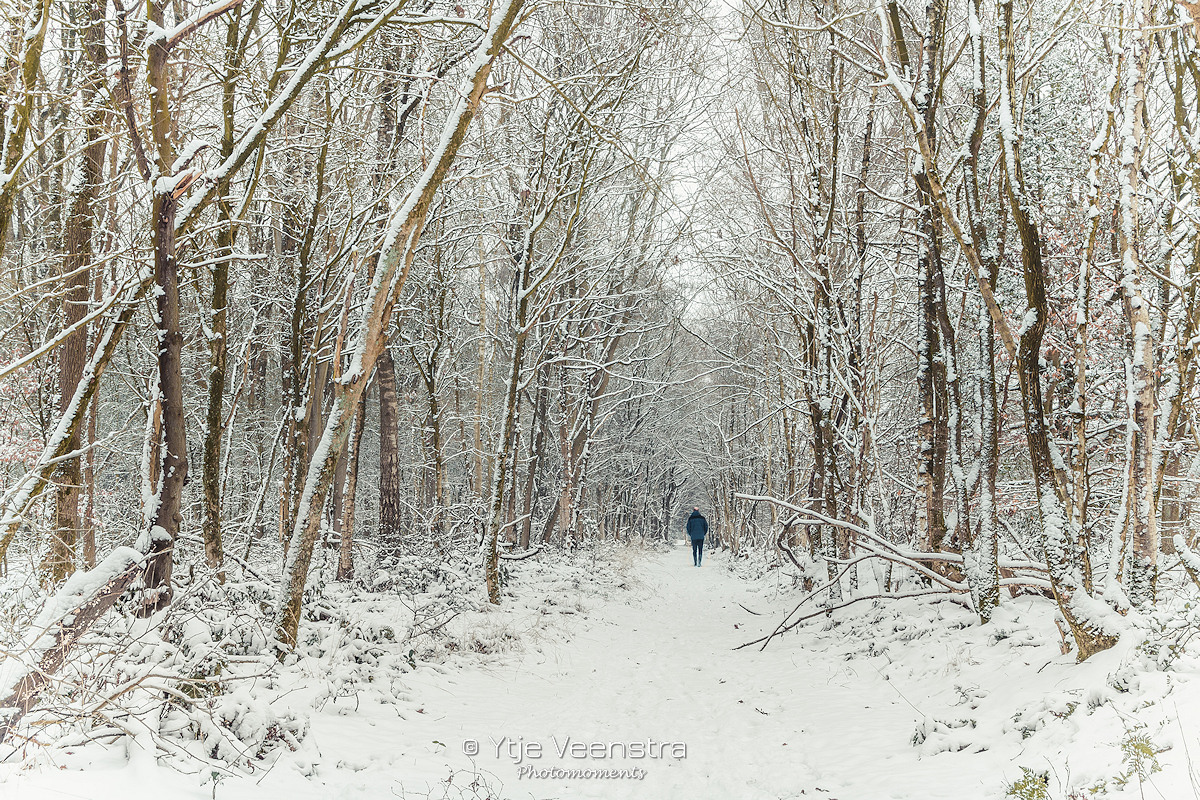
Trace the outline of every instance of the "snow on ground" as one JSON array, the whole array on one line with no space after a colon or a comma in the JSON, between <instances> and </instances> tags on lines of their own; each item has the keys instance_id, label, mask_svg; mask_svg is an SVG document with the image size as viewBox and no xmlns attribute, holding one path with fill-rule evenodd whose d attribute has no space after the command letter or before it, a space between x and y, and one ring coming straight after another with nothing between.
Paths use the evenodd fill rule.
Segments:
<instances>
[{"instance_id":1,"label":"snow on ground","mask_svg":"<svg viewBox=\"0 0 1200 800\"><path fill-rule=\"evenodd\" d=\"M210 767L198 763L190 775L157 764L142 747L147 737L40 750L21 763L0 765L0 796L3 800L185 798L595 798L825 798L832 800L999 798L1022 779L1026 798L1129 797L1200 798L1200 708L1200 663L1193 650L1176 657L1171 672L1156 666L1169 652L1127 642L1080 665L1062 652L1050 601L1027 597L1008 601L992 623L981 627L957 604L862 603L774 640L766 650L733 648L768 632L799 597L717 554L696 570L683 546L668 551L620 547L513 562L504 606L464 612L445 628L448 636L411 654L416 669L369 674L366 683L345 680L345 657L311 655L281 670L271 708L309 717L311 727L298 750L278 749L253 772L214 779ZM386 616L386 596L381 592L370 613ZM622 777L596 777L604 770L624 771ZM566 778L554 770L584 771Z\"/></svg>"}]
</instances>

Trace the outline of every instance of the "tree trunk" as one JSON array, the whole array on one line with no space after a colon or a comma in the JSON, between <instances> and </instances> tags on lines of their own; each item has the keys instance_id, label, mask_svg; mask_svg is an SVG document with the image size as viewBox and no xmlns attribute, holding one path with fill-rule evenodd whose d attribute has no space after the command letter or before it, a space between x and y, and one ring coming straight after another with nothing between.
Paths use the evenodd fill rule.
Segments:
<instances>
[{"instance_id":1,"label":"tree trunk","mask_svg":"<svg viewBox=\"0 0 1200 800\"><path fill-rule=\"evenodd\" d=\"M85 148L79 160L78 179L66 218L62 269L65 279L63 324L65 329L78 324L86 315L91 285L96 192L101 180L106 147L103 136L106 110L96 103L107 58L103 31L104 5L98 0L88 2L88 23L82 41L91 65L83 91L86 107ZM79 505L83 476L78 457L63 461L56 472L55 531L46 565L47 579L56 583L74 572L76 544L86 524L80 518ZM78 387L87 359L88 329L82 326L71 334L59 351L59 414L65 413ZM69 451L79 450L81 438L77 426L66 443ZM93 536L89 555L93 562L95 557Z\"/></svg>"},{"instance_id":2,"label":"tree trunk","mask_svg":"<svg viewBox=\"0 0 1200 800\"><path fill-rule=\"evenodd\" d=\"M365 427L367 407L365 391L357 402L353 429L349 442L346 470L346 481L341 504L341 523L337 579L343 581L350 581L354 576L353 558L353 540L355 533L357 484L362 440Z\"/></svg>"},{"instance_id":3,"label":"tree trunk","mask_svg":"<svg viewBox=\"0 0 1200 800\"><path fill-rule=\"evenodd\" d=\"M156 161L155 169L161 177L155 182L152 202L151 241L154 257L156 296L156 327L158 335L158 396L161 407L162 435L158 461L160 467L157 493L151 497L149 529L143 533L141 544L148 555L142 613L148 615L168 605L172 598L173 546L181 528L182 493L188 477L186 418L183 402L182 352L183 338L180 315L179 271L176 256L176 210L178 201L195 177L194 173L177 172L173 142L174 133L170 109L168 57L171 49L180 39L162 37L148 46L146 68L147 82L150 88L150 130ZM160 27L164 25L165 1L148 3L147 19ZM146 179L152 174L148 165L143 163L141 168Z\"/></svg>"},{"instance_id":4,"label":"tree trunk","mask_svg":"<svg viewBox=\"0 0 1200 800\"><path fill-rule=\"evenodd\" d=\"M921 496L918 506L918 532L921 537L921 548L930 552L940 551L945 533L944 506L945 457L947 444L945 410L945 367L938 325L936 283L941 274L939 243L926 190L917 189L921 200L922 239L919 246L918 267L918 304L917 387L920 400L920 421L918 427L918 459L917 484Z\"/></svg>"},{"instance_id":5,"label":"tree trunk","mask_svg":"<svg viewBox=\"0 0 1200 800\"><path fill-rule=\"evenodd\" d=\"M0 254L3 254L11 227L14 205L22 180L23 172L19 167L26 156L26 138L34 123L34 105L38 90L39 67L46 34L51 22L51 0L36 0L26 17L28 27L23 31L14 31L12 36L6 36L6 44L20 42L24 47L19 67L20 87L6 86L14 99L6 101L2 117L3 127L0 131ZM6 53L5 69L18 74L18 66L14 57Z\"/></svg>"},{"instance_id":6,"label":"tree trunk","mask_svg":"<svg viewBox=\"0 0 1200 800\"><path fill-rule=\"evenodd\" d=\"M315 324L310 321L308 288L313 277L310 270L312 249L320 217L322 199L325 193L325 179L329 142L328 130L318 157L316 173L316 195L303 234L299 236L299 250L297 256L297 291L292 310L289 346L290 367L284 377L283 383L289 404L287 461L281 510L281 525L294 526L301 503L304 483L317 443L316 433L320 431L323 396L323 368L327 369L327 362L317 361L322 335L322 316L319 312ZM281 532L285 557L292 542L283 528ZM294 218L293 210L285 209L284 221ZM310 337L311 327L311 344L306 354L304 344ZM296 241L292 238L293 246L284 245L287 250L292 250Z\"/></svg>"},{"instance_id":7,"label":"tree trunk","mask_svg":"<svg viewBox=\"0 0 1200 800\"><path fill-rule=\"evenodd\" d=\"M530 546L535 481L541 466L543 449L545 445L546 416L548 408L548 388L539 384L535 401L535 406L529 439L530 445L528 468L524 490L522 513L523 519L520 532L520 550L527 551Z\"/></svg>"},{"instance_id":8,"label":"tree trunk","mask_svg":"<svg viewBox=\"0 0 1200 800\"><path fill-rule=\"evenodd\" d=\"M38 639L9 657L24 672L10 684L12 691L7 697L0 698L0 745L4 742L26 713L35 706L41 694L64 664L76 643L113 605L141 572L141 556L129 547L115 549L96 570L94 578L64 587L52 600L50 606L71 610L55 619L34 621ZM36 663L18 663L36 657Z\"/></svg>"},{"instance_id":9,"label":"tree trunk","mask_svg":"<svg viewBox=\"0 0 1200 800\"><path fill-rule=\"evenodd\" d=\"M169 604L174 593L171 584L174 543L182 525L181 510L182 491L187 479L188 467L181 356L183 339L180 323L179 280L174 241L176 198L172 191L155 192L153 203L154 223L152 238L155 259L156 301L156 326L158 333L158 390L162 411L162 441L158 489L146 542L149 559L146 566L143 614L153 613Z\"/></svg>"},{"instance_id":10,"label":"tree trunk","mask_svg":"<svg viewBox=\"0 0 1200 800\"><path fill-rule=\"evenodd\" d=\"M380 481L379 496L379 542L383 552L396 556L401 552L402 527L401 480L399 454L398 396L394 361L389 350L385 347L376 363L376 383L379 389L379 415L380 423L379 456Z\"/></svg>"},{"instance_id":11,"label":"tree trunk","mask_svg":"<svg viewBox=\"0 0 1200 800\"><path fill-rule=\"evenodd\" d=\"M223 224L218 237L217 251L219 262L212 270L213 283L208 394L203 447L202 481L204 496L202 530L206 562L209 568L217 571L218 580L224 583L221 514L220 475L221 453L224 423L223 404L227 371L227 318L228 262L232 256L234 239L233 224L223 203Z\"/></svg>"},{"instance_id":12,"label":"tree trunk","mask_svg":"<svg viewBox=\"0 0 1200 800\"><path fill-rule=\"evenodd\" d=\"M1078 601L1087 596L1084 573L1091 571L1086 551L1080 552L1078 540L1069 529L1075 520L1068 495L1051 453L1051 444L1041 384L1041 343L1049 315L1042 258L1042 243L1036 222L1028 216L1024 179L1016 137L1015 98L1016 74L1012 2L1004 5L999 33L1004 71L999 105L1005 188L1014 223L1021 238L1027 311L1017 350L1018 371L1022 379L1022 404L1030 457L1042 524L1042 537L1049 575L1058 603L1078 645L1078 656L1081 661L1116 644L1117 637L1097 614L1099 604L1084 604Z\"/></svg>"},{"instance_id":13,"label":"tree trunk","mask_svg":"<svg viewBox=\"0 0 1200 800\"><path fill-rule=\"evenodd\" d=\"M976 471L979 476L978 531L972 531L969 526L959 526L963 534L964 572L976 610L983 623L988 621L999 603L998 524L996 513L996 485L999 461L999 430L995 370L995 324L982 303L979 310L977 331L978 345L976 380L976 399L980 441ZM979 155L984 139L988 107L986 92L984 49L979 18L983 0L974 0L968 9L972 19L970 29L975 83L972 95L975 113L975 124L971 134L965 184L971 236L977 253L990 254L979 186ZM994 286L998 277L998 259L988 254L985 259L988 284Z\"/></svg>"},{"instance_id":14,"label":"tree trunk","mask_svg":"<svg viewBox=\"0 0 1200 800\"><path fill-rule=\"evenodd\" d=\"M513 445L517 420L518 393L527 332L525 326L529 298L522 290L515 317L515 325L518 332L515 338L508 384L505 399L503 426L495 457L489 522L484 543L485 551L485 578L489 602L500 604L500 584L498 540L503 521L503 509L508 471L515 455ZM529 283L529 269L526 261L519 286L524 289Z\"/></svg>"},{"instance_id":15,"label":"tree trunk","mask_svg":"<svg viewBox=\"0 0 1200 800\"><path fill-rule=\"evenodd\" d=\"M221 454L224 429L224 398L228 364L227 326L229 270L236 238L236 229L229 201L230 179L223 177L218 195L220 226L217 239L217 262L211 269L212 285L210 335L210 363L205 431L202 456L202 481L204 496L202 530L206 562L209 568L217 571L217 580L224 583L222 536L220 479ZM238 7L227 26L225 47L226 71L222 88L222 114L224 127L221 143L222 160L232 155L235 145L235 84L240 68L239 36L241 11Z\"/></svg>"},{"instance_id":16,"label":"tree trunk","mask_svg":"<svg viewBox=\"0 0 1200 800\"><path fill-rule=\"evenodd\" d=\"M92 448L96 441L98 409L98 398L93 396L90 403L87 418L87 443L89 449L85 459L83 474L86 497L84 520L83 561L86 569L90 569L96 566L97 560L95 503L96 496L95 483L95 454Z\"/></svg>"},{"instance_id":17,"label":"tree trunk","mask_svg":"<svg viewBox=\"0 0 1200 800\"><path fill-rule=\"evenodd\" d=\"M1126 498L1125 516L1132 536L1132 556L1129 563L1129 597L1136 607L1147 608L1155 603L1159 538L1157 522L1155 431L1157 409L1155 347L1149 316L1149 303L1143 292L1139 189L1144 151L1147 143L1146 118L1146 77L1150 55L1150 43L1144 29L1145 19L1138 15L1130 41L1132 50L1129 66L1133 71L1132 86L1124 108L1126 134L1122 141L1121 162L1127 170L1121 183L1119 239L1122 255L1123 277L1121 284L1131 346L1130 383L1127 389L1131 443L1129 471L1130 483Z\"/></svg>"}]
</instances>

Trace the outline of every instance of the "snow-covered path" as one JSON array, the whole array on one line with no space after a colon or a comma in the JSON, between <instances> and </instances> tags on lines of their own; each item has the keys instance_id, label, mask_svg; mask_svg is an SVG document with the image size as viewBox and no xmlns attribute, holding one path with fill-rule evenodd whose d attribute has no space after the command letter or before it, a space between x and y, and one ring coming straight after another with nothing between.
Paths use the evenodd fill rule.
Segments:
<instances>
[{"instance_id":1,"label":"snow-covered path","mask_svg":"<svg viewBox=\"0 0 1200 800\"><path fill-rule=\"evenodd\" d=\"M643 586L636 599L594 607L579 621L569 642L549 644L502 668L449 680L426 670L409 683L428 713L395 723L394 737L418 745L392 764L400 775L439 760L464 768L469 762L460 752L466 739L481 743L475 764L503 780L506 797L770 798L821 796L839 798L960 798L985 794L971 759L920 760L909 739L922 716L867 664L832 660L827 652L808 653L788 638L763 651L733 648L767 631L790 600L767 606L761 591L736 578L717 555L696 570L682 547L667 555L650 555L636 570ZM687 757L610 759L559 757L559 750L566 739L583 742L683 742ZM524 778L504 739L541 743L542 757L521 762L536 768L644 768L643 780ZM756 617L738 603L763 614Z\"/></svg>"},{"instance_id":2,"label":"snow-covered path","mask_svg":"<svg viewBox=\"0 0 1200 800\"><path fill-rule=\"evenodd\" d=\"M427 672L411 683L415 694L436 710L431 719L411 719L412 726L448 746L447 760L456 761L464 739L481 742L476 764L499 777L514 797L780 798L839 787L879 758L879 732L899 726L912 730L914 712L885 687L867 698L845 670L812 663L792 649L733 651L774 617L756 618L737 604L761 605L761 599L713 558L698 570L681 547L668 557L652 556L637 570L645 591L629 605L616 602L591 609L568 643L547 644L515 664L451 684ZM542 758L523 762L541 768L640 767L647 773L642 780L526 779L503 743L499 755L492 742L505 738L542 744ZM611 760L558 756L566 737L578 742L669 742L686 744L686 756ZM439 749L407 754L395 766L413 768L439 756ZM403 738L420 740L410 728Z\"/></svg>"},{"instance_id":3,"label":"snow-covered path","mask_svg":"<svg viewBox=\"0 0 1200 800\"><path fill-rule=\"evenodd\" d=\"M398 704L312 701L312 688L298 687L287 701L305 709L313 723L303 754L287 755L266 773L204 785L205 774L187 776L117 751L108 760L0 773L0 799L87 798L94 800L152 798L477 798L645 798L665 800L823 797L844 800L999 798L1024 766L1053 771L1056 779L1107 780L1121 770L1118 742L1131 709L1145 705L1135 694L1117 696L1103 688L1126 656L1115 650L1079 666L1058 651L1044 600L1012 601L990 626L969 625L971 616L954 605L869 610L826 633L819 622L776 641L765 651L733 648L770 630L797 596L740 579L719 554L696 570L683 546L668 552L630 550L629 589L548 593L551 582L518 575L515 599L471 622L496 634L519 632L522 645L503 655L454 657L443 666L425 664L403 676ZM537 777L528 771L559 770L637 770L636 777ZM1192 686L1170 698L1189 722L1200 718L1199 695ZM1156 743L1172 746L1180 731L1167 714L1147 728ZM1151 703L1167 699L1153 675L1136 678ZM927 730L928 741L914 745L916 731ZM1192 676L1173 672L1176 687Z\"/></svg>"}]
</instances>

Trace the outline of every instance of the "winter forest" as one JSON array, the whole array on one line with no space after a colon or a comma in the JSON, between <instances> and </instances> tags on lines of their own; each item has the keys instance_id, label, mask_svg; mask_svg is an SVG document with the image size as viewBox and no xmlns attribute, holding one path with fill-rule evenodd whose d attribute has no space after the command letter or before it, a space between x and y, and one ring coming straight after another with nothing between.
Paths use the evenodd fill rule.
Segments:
<instances>
[{"instance_id":1,"label":"winter forest","mask_svg":"<svg viewBox=\"0 0 1200 800\"><path fill-rule=\"evenodd\" d=\"M0 797L725 798L1200 798L1200 551L1190 512L1200 492L1200 7L1184 0L607 0L0 0ZM685 523L695 507L708 519L702 564L687 564Z\"/></svg>"}]
</instances>

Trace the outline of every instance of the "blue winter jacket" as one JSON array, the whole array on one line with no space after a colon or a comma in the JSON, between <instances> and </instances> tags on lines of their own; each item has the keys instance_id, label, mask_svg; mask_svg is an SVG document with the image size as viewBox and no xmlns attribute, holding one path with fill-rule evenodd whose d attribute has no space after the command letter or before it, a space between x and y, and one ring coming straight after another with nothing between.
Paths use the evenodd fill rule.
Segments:
<instances>
[{"instance_id":1,"label":"blue winter jacket","mask_svg":"<svg viewBox=\"0 0 1200 800\"><path fill-rule=\"evenodd\" d=\"M687 521L686 528L689 538L693 540L702 540L705 536L708 529L708 525L706 519L701 515L699 511L693 511Z\"/></svg>"}]
</instances>

